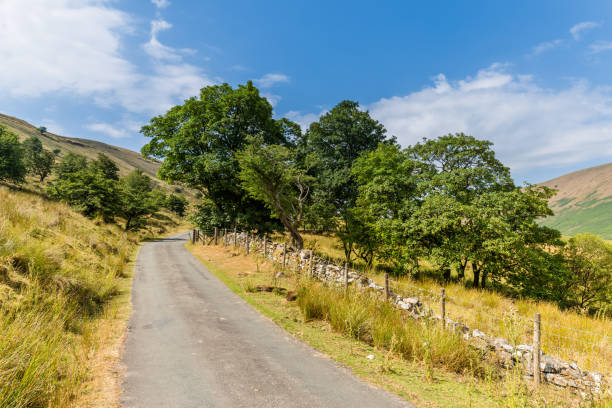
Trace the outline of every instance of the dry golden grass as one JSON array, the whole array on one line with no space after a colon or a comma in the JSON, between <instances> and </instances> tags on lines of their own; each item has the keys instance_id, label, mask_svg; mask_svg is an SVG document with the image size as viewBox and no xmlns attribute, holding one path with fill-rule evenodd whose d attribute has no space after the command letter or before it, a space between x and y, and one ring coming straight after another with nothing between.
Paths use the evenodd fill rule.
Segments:
<instances>
[{"instance_id":1,"label":"dry golden grass","mask_svg":"<svg viewBox=\"0 0 612 408\"><path fill-rule=\"evenodd\" d=\"M595 317L570 311L561 310L557 305L549 302L537 302L526 299L511 299L497 292L466 287L460 283L452 283L444 286L448 298L446 307L447 317L494 336L503 337L516 344L532 343L534 313L540 313L542 322L542 349L548 354L557 356L568 362L574 362L584 369L594 370L608 376L612 375L612 320L604 317ZM398 293L419 297L430 308L439 312L440 308L439 296L442 286L438 281L426 279L417 281L405 278L392 278L391 289ZM305 234L305 247L314 249L318 254L342 262L343 256L342 246L336 237ZM382 285L384 280L383 275L375 271L368 274Z\"/></svg>"}]
</instances>

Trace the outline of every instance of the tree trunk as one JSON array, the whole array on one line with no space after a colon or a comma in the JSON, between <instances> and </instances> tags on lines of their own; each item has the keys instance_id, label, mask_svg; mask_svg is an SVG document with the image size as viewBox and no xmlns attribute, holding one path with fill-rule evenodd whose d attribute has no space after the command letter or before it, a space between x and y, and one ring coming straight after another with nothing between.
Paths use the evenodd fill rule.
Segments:
<instances>
[{"instance_id":1,"label":"tree trunk","mask_svg":"<svg viewBox=\"0 0 612 408\"><path fill-rule=\"evenodd\" d=\"M458 278L462 281L464 280L465 276L465 272L469 261L466 259L460 261L461 267L458 273Z\"/></svg>"},{"instance_id":2,"label":"tree trunk","mask_svg":"<svg viewBox=\"0 0 612 408\"><path fill-rule=\"evenodd\" d=\"M451 268L449 267L445 267L443 271L443 277L444 281L449 282L451 278Z\"/></svg>"},{"instance_id":3,"label":"tree trunk","mask_svg":"<svg viewBox=\"0 0 612 408\"><path fill-rule=\"evenodd\" d=\"M478 266L474 264L473 265L473 273L474 277L472 286L476 289L479 285L480 274L480 270Z\"/></svg>"},{"instance_id":4,"label":"tree trunk","mask_svg":"<svg viewBox=\"0 0 612 408\"><path fill-rule=\"evenodd\" d=\"M274 200L274 206L278 211L281 222L289 231L293 242L294 242L295 248L299 250L303 249L303 239L300 234L297 226L288 218L279 202Z\"/></svg>"},{"instance_id":5,"label":"tree trunk","mask_svg":"<svg viewBox=\"0 0 612 408\"><path fill-rule=\"evenodd\" d=\"M482 272L481 283L481 288L483 288L483 290L486 286L486 281L488 272L486 270Z\"/></svg>"},{"instance_id":6,"label":"tree trunk","mask_svg":"<svg viewBox=\"0 0 612 408\"><path fill-rule=\"evenodd\" d=\"M127 218L125 227L125 231L128 231L131 223L131 219L133 218L130 217L128 218Z\"/></svg>"}]
</instances>

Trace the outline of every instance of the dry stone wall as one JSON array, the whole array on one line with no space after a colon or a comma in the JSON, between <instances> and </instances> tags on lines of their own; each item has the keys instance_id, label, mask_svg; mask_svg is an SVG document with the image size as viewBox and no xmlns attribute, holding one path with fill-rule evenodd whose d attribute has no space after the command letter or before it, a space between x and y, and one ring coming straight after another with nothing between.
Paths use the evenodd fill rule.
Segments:
<instances>
[{"instance_id":1,"label":"dry stone wall","mask_svg":"<svg viewBox=\"0 0 612 408\"><path fill-rule=\"evenodd\" d=\"M264 239L242 232L235 236L231 232L224 238L226 246L235 242L238 246L246 248L248 242L249 251L257 253L278 263L285 261L287 267L306 271L319 280L333 284L343 285L345 281L344 267L336 265L324 259L314 256L311 262L309 250L295 250L284 244L268 240L264 246ZM501 366L507 368L519 367L523 369L527 378L533 378L533 346L529 344L511 345L506 339L491 337L477 329L473 329L462 323L446 318L446 327L450 330L458 331L472 346L484 352ZM573 363L568 363L540 351L540 365L541 379L546 382L564 388L571 388L584 397L594 394L611 393L612 377L605 377L600 373L584 370ZM409 316L415 319L434 319L441 320L441 317L425 307L418 297L406 297L389 291L389 299ZM354 270L348 270L348 284L359 288L377 291L383 295L385 288L366 276Z\"/></svg>"}]
</instances>

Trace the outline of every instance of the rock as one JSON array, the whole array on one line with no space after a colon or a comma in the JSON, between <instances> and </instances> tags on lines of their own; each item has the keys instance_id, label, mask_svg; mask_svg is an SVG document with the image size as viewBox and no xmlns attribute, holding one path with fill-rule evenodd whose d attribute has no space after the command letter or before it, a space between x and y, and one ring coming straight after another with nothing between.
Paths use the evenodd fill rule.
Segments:
<instances>
[{"instance_id":1,"label":"rock","mask_svg":"<svg viewBox=\"0 0 612 408\"><path fill-rule=\"evenodd\" d=\"M567 366L569 369L569 365L560 360L549 355L542 355L540 363L540 368L542 372L547 373L552 373L557 374L561 372L561 370Z\"/></svg>"},{"instance_id":2,"label":"rock","mask_svg":"<svg viewBox=\"0 0 612 408\"><path fill-rule=\"evenodd\" d=\"M472 333L472 337L483 339L486 339L486 335L481 331L477 329L474 329Z\"/></svg>"},{"instance_id":3,"label":"rock","mask_svg":"<svg viewBox=\"0 0 612 408\"><path fill-rule=\"evenodd\" d=\"M371 354L365 357L368 358L366 359L372 360L376 357L375 356Z\"/></svg>"},{"instance_id":4,"label":"rock","mask_svg":"<svg viewBox=\"0 0 612 408\"><path fill-rule=\"evenodd\" d=\"M295 291L288 291L286 296L286 300L291 302L296 300L297 298L297 292Z\"/></svg>"},{"instance_id":5,"label":"rock","mask_svg":"<svg viewBox=\"0 0 612 408\"><path fill-rule=\"evenodd\" d=\"M596 372L590 372L589 375L594 382L599 383L602 381L602 376L600 373Z\"/></svg>"},{"instance_id":6,"label":"rock","mask_svg":"<svg viewBox=\"0 0 612 408\"><path fill-rule=\"evenodd\" d=\"M278 272L275 274L275 278L281 278L285 277L285 274L281 271L282 272Z\"/></svg>"}]
</instances>

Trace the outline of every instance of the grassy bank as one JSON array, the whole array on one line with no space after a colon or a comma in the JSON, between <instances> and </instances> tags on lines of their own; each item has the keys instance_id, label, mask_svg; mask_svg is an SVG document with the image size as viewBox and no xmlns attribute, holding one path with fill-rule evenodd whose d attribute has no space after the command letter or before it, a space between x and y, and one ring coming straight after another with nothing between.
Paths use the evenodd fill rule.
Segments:
<instances>
[{"instance_id":1,"label":"grassy bank","mask_svg":"<svg viewBox=\"0 0 612 408\"><path fill-rule=\"evenodd\" d=\"M119 391L118 352L129 313L129 293L131 285L130 261L134 259L137 247L138 236L129 236L118 227L82 217L64 204L48 201L36 194L13 191L0 186L0 407L68 407L72 406L105 407L115 406Z\"/></svg>"},{"instance_id":2,"label":"grassy bank","mask_svg":"<svg viewBox=\"0 0 612 408\"><path fill-rule=\"evenodd\" d=\"M468 349L452 335L434 326L429 327L400 319L395 311L360 295L353 294L346 298L335 290L314 282L305 281L288 271L280 271L278 267L253 256L246 256L230 247L198 246L187 245L197 257L222 281L254 307L291 333L352 370L358 376L376 386L382 387L423 407L569 407L573 397L568 392L546 387L541 394L533 394L518 372L492 372L473 350ZM278 292L259 292L254 290L259 284L299 291L298 302L289 302Z\"/></svg>"},{"instance_id":3,"label":"grassy bank","mask_svg":"<svg viewBox=\"0 0 612 408\"><path fill-rule=\"evenodd\" d=\"M607 375L612 375L612 319L601 316L591 316L561 309L555 304L548 302L538 302L527 299L513 299L491 290L474 289L460 282L444 284L447 298L446 309L447 316L456 321L461 322L497 337L503 337L515 344L527 344L532 342L533 324L534 313L540 313L542 321L542 345L544 352L557 356L568 362L574 362L584 369L594 370ZM396 293L418 297L429 307L434 310L439 310L439 296L442 286L439 279L431 278L436 273L424 263L425 274L417 280L406 277L392 277L390 287ZM305 247L313 250L320 256L334 260L339 264L343 263L344 255L341 243L335 236L324 235L304 234ZM367 274L381 284L384 280L382 273L374 269ZM357 264L354 268L363 270L363 265ZM471 279L471 272L468 267L467 280ZM278 235L273 238L280 241L283 237Z\"/></svg>"}]
</instances>

